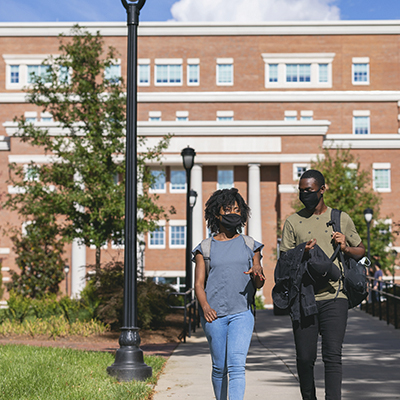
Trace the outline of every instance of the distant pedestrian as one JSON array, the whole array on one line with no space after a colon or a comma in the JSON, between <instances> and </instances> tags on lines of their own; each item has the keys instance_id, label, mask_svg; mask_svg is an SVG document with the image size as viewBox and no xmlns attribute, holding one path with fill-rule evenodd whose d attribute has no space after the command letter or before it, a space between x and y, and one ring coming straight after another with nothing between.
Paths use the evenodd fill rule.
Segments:
<instances>
[{"instance_id":1,"label":"distant pedestrian","mask_svg":"<svg viewBox=\"0 0 400 400\"><path fill-rule=\"evenodd\" d=\"M216 400L226 400L229 392L229 400L242 400L245 392L245 365L254 325L254 318L251 308L254 298L256 288L261 288L264 283L263 269L260 263L262 244L249 237L245 237L239 233L247 222L250 210L236 188L219 190L214 192L207 202L205 210L205 219L212 235L209 259L209 271L207 271L204 256L204 247L200 243L193 251L194 258L196 263L195 278L195 292L200 305L201 324L208 340L212 361L212 382ZM248 247L251 242L252 248Z\"/></svg>"},{"instance_id":2,"label":"distant pedestrian","mask_svg":"<svg viewBox=\"0 0 400 400\"><path fill-rule=\"evenodd\" d=\"M380 300L380 296L381 296L379 292L382 290L383 272L380 264L377 260L374 265L374 282L373 286L374 292L373 290L374 301L377 302Z\"/></svg>"},{"instance_id":3,"label":"distant pedestrian","mask_svg":"<svg viewBox=\"0 0 400 400\"><path fill-rule=\"evenodd\" d=\"M339 243L341 251L349 257L361 259L365 252L365 248L350 216L342 211L340 223L342 233L336 232L332 226L331 213L332 209L325 204L323 196L326 190L325 179L318 170L308 170L301 177L299 183L299 197L305 208L292 215L285 221L280 249L281 253L275 272L276 284L272 292L275 304L279 303L290 308L296 351L296 360L301 392L303 400L316 400L316 391L314 377L314 366L317 355L318 334L322 336L322 357L325 368L325 400L340 400L342 379L342 345L346 328L348 312L348 300L342 289L340 265L336 258L333 263L330 259Z\"/></svg>"}]
</instances>

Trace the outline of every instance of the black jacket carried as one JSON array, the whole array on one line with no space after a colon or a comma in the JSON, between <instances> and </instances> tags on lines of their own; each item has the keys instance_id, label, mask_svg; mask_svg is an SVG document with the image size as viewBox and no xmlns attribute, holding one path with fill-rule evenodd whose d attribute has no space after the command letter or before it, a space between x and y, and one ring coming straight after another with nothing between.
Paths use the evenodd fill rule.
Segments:
<instances>
[{"instance_id":1,"label":"black jacket carried","mask_svg":"<svg viewBox=\"0 0 400 400\"><path fill-rule=\"evenodd\" d=\"M317 314L317 307L315 299L314 286L315 281L308 271L308 263L333 263L319 246L315 245L314 250L309 252L307 257L304 257L304 253L306 241L293 249L283 253L276 264L274 276L275 278L275 285L272 291L272 296L274 304L279 308L284 310L289 308L291 317L293 321L300 321L301 316L308 316Z\"/></svg>"}]
</instances>

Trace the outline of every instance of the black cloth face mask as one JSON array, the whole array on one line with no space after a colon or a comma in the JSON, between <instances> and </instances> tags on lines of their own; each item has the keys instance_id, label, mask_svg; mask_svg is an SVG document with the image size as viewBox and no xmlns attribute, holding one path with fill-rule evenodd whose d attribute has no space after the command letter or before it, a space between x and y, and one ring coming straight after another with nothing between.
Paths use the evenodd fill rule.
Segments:
<instances>
[{"instance_id":1,"label":"black cloth face mask","mask_svg":"<svg viewBox=\"0 0 400 400\"><path fill-rule=\"evenodd\" d=\"M320 190L322 186L317 190L319 191L311 192L300 192L299 197L300 200L308 210L311 210L315 208L318 204L322 196L322 193L319 197L318 195Z\"/></svg>"},{"instance_id":2,"label":"black cloth face mask","mask_svg":"<svg viewBox=\"0 0 400 400\"><path fill-rule=\"evenodd\" d=\"M241 216L238 214L227 214L225 215L221 215L222 218L220 222L228 231L232 232L236 232L236 231L241 225Z\"/></svg>"}]
</instances>

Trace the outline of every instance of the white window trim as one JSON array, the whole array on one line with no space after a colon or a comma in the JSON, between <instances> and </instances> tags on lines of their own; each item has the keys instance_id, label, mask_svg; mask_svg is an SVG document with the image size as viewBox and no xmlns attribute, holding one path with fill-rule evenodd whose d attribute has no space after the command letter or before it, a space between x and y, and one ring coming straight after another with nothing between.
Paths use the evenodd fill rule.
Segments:
<instances>
[{"instance_id":1,"label":"white window trim","mask_svg":"<svg viewBox=\"0 0 400 400\"><path fill-rule=\"evenodd\" d=\"M301 110L300 112L300 116L303 117L313 117L313 113L314 114L312 110Z\"/></svg>"},{"instance_id":2,"label":"white window trim","mask_svg":"<svg viewBox=\"0 0 400 400\"><path fill-rule=\"evenodd\" d=\"M188 121L189 116L189 112L187 111L176 111L176 120L178 120L178 118L187 118Z\"/></svg>"},{"instance_id":3,"label":"white window trim","mask_svg":"<svg viewBox=\"0 0 400 400\"><path fill-rule=\"evenodd\" d=\"M154 85L157 86L182 86L183 84L183 69L182 65L183 63L183 59L181 58L170 58L172 59L165 58L167 59L161 58L163 59L155 59L154 72ZM181 70L180 83L169 83L171 82L163 83L158 83L157 80L157 76L156 72L158 64L159 65L179 65L181 66Z\"/></svg>"},{"instance_id":4,"label":"white window trim","mask_svg":"<svg viewBox=\"0 0 400 400\"><path fill-rule=\"evenodd\" d=\"M373 180L372 178L374 192L375 191L381 193L390 193L391 191L391 163L373 163L372 168L373 166ZM381 169L388 170L389 170L389 188L375 188L375 171L378 170L383 170Z\"/></svg>"},{"instance_id":5,"label":"white window trim","mask_svg":"<svg viewBox=\"0 0 400 400\"><path fill-rule=\"evenodd\" d=\"M219 86L233 86L234 84L234 59L232 58L217 58L216 71L216 85ZM221 65L232 65L232 71L231 82L219 82L219 70L218 66Z\"/></svg>"},{"instance_id":6,"label":"white window trim","mask_svg":"<svg viewBox=\"0 0 400 400\"><path fill-rule=\"evenodd\" d=\"M352 60L352 72L351 70L352 78L352 84L356 86L369 85L370 85L370 58L368 57L353 57ZM367 64L367 81L363 82L355 82L354 79L354 64Z\"/></svg>"},{"instance_id":7,"label":"white window trim","mask_svg":"<svg viewBox=\"0 0 400 400\"><path fill-rule=\"evenodd\" d=\"M299 167L306 168L306 170L310 168L310 164L304 163L297 163L293 164L293 181L299 182L299 177L297 175L297 168Z\"/></svg>"},{"instance_id":8,"label":"white window trim","mask_svg":"<svg viewBox=\"0 0 400 400\"><path fill-rule=\"evenodd\" d=\"M190 58L192 59L187 59L187 85L190 86L199 86L200 84L200 60L197 58ZM191 65L197 65L198 67L198 82L192 83L194 82L189 82L189 66Z\"/></svg>"},{"instance_id":9,"label":"white window trim","mask_svg":"<svg viewBox=\"0 0 400 400\"><path fill-rule=\"evenodd\" d=\"M140 82L140 75L138 71L137 82L138 86L150 86L151 78L151 74L150 59L138 59L138 65L144 66L144 65L148 67L148 82L146 83Z\"/></svg>"},{"instance_id":10,"label":"white window trim","mask_svg":"<svg viewBox=\"0 0 400 400\"><path fill-rule=\"evenodd\" d=\"M149 111L148 116L149 116L149 120L150 122L151 118L160 118L161 121L162 113L161 111ZM157 121L152 121L155 122Z\"/></svg>"},{"instance_id":11,"label":"white window trim","mask_svg":"<svg viewBox=\"0 0 400 400\"><path fill-rule=\"evenodd\" d=\"M185 188L183 189L173 189L172 187L172 183L170 178L169 186L169 192L172 194L180 194L185 193L186 195L187 189L187 183L185 183ZM175 168L171 167L170 170L170 177L171 177L172 170L179 170L186 171L182 168Z\"/></svg>"},{"instance_id":12,"label":"white window trim","mask_svg":"<svg viewBox=\"0 0 400 400\"><path fill-rule=\"evenodd\" d=\"M6 65L6 90L21 89L27 86L30 87L33 85L28 84L28 78L27 65L41 65L43 61L51 56L50 54L19 54L15 55L11 54L3 54L3 58ZM19 83L11 83L11 72L10 65L19 65ZM59 55L53 55L56 59Z\"/></svg>"},{"instance_id":13,"label":"white window trim","mask_svg":"<svg viewBox=\"0 0 400 400\"><path fill-rule=\"evenodd\" d=\"M167 183L166 181L165 182L164 189L155 189L149 188L149 193L166 193ZM166 180L166 173L165 169L161 168L152 168L152 170L159 170L164 172L165 179Z\"/></svg>"},{"instance_id":14,"label":"white window trim","mask_svg":"<svg viewBox=\"0 0 400 400\"><path fill-rule=\"evenodd\" d=\"M262 55L265 65L265 88L271 88L332 88L332 63L336 53L264 53ZM286 64L311 64L311 77L310 82L286 82ZM278 82L269 82L269 64L278 64ZM328 82L319 82L319 64L328 64Z\"/></svg>"},{"instance_id":15,"label":"white window trim","mask_svg":"<svg viewBox=\"0 0 400 400\"><path fill-rule=\"evenodd\" d=\"M179 249L186 248L186 230L185 233L185 244L183 245L172 245L172 230L173 229L169 228L169 248L174 249ZM186 228L186 220L170 220L169 223L169 227L176 226L182 226Z\"/></svg>"},{"instance_id":16,"label":"white window trim","mask_svg":"<svg viewBox=\"0 0 400 400\"><path fill-rule=\"evenodd\" d=\"M353 116L367 116L369 117L371 115L370 110L353 110Z\"/></svg>"},{"instance_id":17,"label":"white window trim","mask_svg":"<svg viewBox=\"0 0 400 400\"><path fill-rule=\"evenodd\" d=\"M153 232L148 232L147 245L149 250L150 249L165 249L166 247L167 232L166 231L166 222L165 220L161 220L157 222L157 225L160 227L164 227L164 244L162 245L152 245L151 242L151 233Z\"/></svg>"},{"instance_id":18,"label":"white window trim","mask_svg":"<svg viewBox=\"0 0 400 400\"><path fill-rule=\"evenodd\" d=\"M367 135L369 135L371 134L370 119L369 115L354 115L353 113L353 124L352 131L354 135L356 135L355 130L356 126L355 125L355 118L358 117L368 117L368 131ZM357 135L358 137L358 134Z\"/></svg>"}]
</instances>

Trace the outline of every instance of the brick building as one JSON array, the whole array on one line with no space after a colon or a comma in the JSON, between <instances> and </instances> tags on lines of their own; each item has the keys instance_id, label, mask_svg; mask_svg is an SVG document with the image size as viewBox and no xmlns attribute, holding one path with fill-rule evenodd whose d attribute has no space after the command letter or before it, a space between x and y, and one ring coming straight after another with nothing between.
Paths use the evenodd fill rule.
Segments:
<instances>
[{"instance_id":1,"label":"brick building","mask_svg":"<svg viewBox=\"0 0 400 400\"><path fill-rule=\"evenodd\" d=\"M141 23L139 30L138 69L138 132L153 143L166 134L173 134L170 146L164 154L162 166L151 165L158 178L154 191L160 195L160 202L168 208L173 205L177 211L169 221L160 221L159 229L147 237L144 261L145 275L183 287L185 271L185 178L180 151L189 144L197 153L191 179L198 196L193 212L193 245L208 235L203 220L204 202L218 188L236 186L253 209L247 232L264 243L264 266L267 277L264 293L266 304L271 303L270 291L273 285L274 252L276 247L278 224L292 212L291 202L296 193L297 178L325 147L350 147L361 162L361 167L370 171L373 178L371 186L382 195L381 216L391 215L393 221L400 221L400 173L395 166L400 154L399 114L400 96L400 21L340 21L326 22L250 24L172 23ZM8 163L47 162L42 153L21 143L12 135L15 131L14 116L23 114L37 124L57 130L52 118L26 102L22 88L29 84L29 72L41 73L39 65L49 55L58 53L58 35L62 32L68 35L73 23L1 23L0 28L0 133L1 193L14 190L6 185ZM83 25L93 32L100 30L107 46L112 45L119 51L120 57L110 73L126 77L127 35L126 23L87 23ZM80 292L79 279L86 271L80 266L94 262L94 250L81 248L75 242L67 250L66 257L73 268L70 275L73 293ZM5 281L9 270L16 267L9 237L0 236L0 247ZM17 224L16 216L0 209L2 225L6 222ZM115 255L119 251L110 244L104 250L105 258Z\"/></svg>"}]
</instances>

